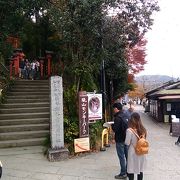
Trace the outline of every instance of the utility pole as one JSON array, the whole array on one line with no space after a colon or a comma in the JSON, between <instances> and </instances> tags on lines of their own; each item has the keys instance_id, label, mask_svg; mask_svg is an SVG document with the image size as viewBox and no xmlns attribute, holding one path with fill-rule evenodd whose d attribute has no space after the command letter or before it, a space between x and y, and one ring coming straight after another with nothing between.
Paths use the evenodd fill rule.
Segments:
<instances>
[{"instance_id":1,"label":"utility pole","mask_svg":"<svg viewBox=\"0 0 180 180\"><path fill-rule=\"evenodd\" d=\"M100 35L101 35L99 40L101 47L102 58L101 65L101 69L100 67L101 71L100 73L101 75L101 84L100 86L102 95L103 111L103 121L105 122L107 121L106 114L106 101L107 97L106 90L106 85L105 70L104 54L104 50L103 35L103 27L102 29L103 23L101 19L101 26L99 27Z\"/></svg>"},{"instance_id":2,"label":"utility pole","mask_svg":"<svg viewBox=\"0 0 180 180\"><path fill-rule=\"evenodd\" d=\"M106 86L105 71L104 64L104 60L103 58L101 65L101 89L103 104L103 117L105 123L106 121Z\"/></svg>"},{"instance_id":3,"label":"utility pole","mask_svg":"<svg viewBox=\"0 0 180 180\"><path fill-rule=\"evenodd\" d=\"M113 114L112 110L111 106L112 108L113 98L113 91L114 93L113 81L111 77L110 84L110 102L109 100L110 104L110 115L111 121L113 118Z\"/></svg>"}]
</instances>

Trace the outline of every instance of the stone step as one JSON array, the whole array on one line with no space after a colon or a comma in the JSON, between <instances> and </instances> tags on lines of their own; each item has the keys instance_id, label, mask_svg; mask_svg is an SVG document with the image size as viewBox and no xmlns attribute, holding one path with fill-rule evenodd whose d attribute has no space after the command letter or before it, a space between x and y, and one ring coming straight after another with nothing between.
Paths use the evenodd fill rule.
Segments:
<instances>
[{"instance_id":1,"label":"stone step","mask_svg":"<svg viewBox=\"0 0 180 180\"><path fill-rule=\"evenodd\" d=\"M12 125L4 126L0 126L0 133L15 132L30 131L46 130L49 130L49 124L27 124L23 125Z\"/></svg>"},{"instance_id":2,"label":"stone step","mask_svg":"<svg viewBox=\"0 0 180 180\"><path fill-rule=\"evenodd\" d=\"M40 103L36 102L34 103L17 103L5 104L1 104L0 109L3 108L9 108L7 109L16 108L22 108L27 107L25 108L30 107L49 107L49 102L38 102Z\"/></svg>"},{"instance_id":3,"label":"stone step","mask_svg":"<svg viewBox=\"0 0 180 180\"><path fill-rule=\"evenodd\" d=\"M30 95L26 94L28 95L23 95L16 97L18 96L7 96L7 99L45 99L49 98L49 94L47 95Z\"/></svg>"},{"instance_id":4,"label":"stone step","mask_svg":"<svg viewBox=\"0 0 180 180\"><path fill-rule=\"evenodd\" d=\"M49 91L44 92L46 91L43 92L39 91L26 92L22 91L23 92L10 92L6 95L9 96L17 96L15 97L19 96L17 97L21 96L25 97L23 96L40 96L38 95L43 96L41 95L45 96L48 96L49 95Z\"/></svg>"},{"instance_id":5,"label":"stone step","mask_svg":"<svg viewBox=\"0 0 180 180\"><path fill-rule=\"evenodd\" d=\"M49 134L50 128L49 121L50 123L50 100L49 95L50 97L49 81L39 80L33 80L35 81L27 80L15 80L14 84L9 91L5 99L6 103L0 106L0 148L20 147L31 146L37 146L42 145L46 138Z\"/></svg>"},{"instance_id":6,"label":"stone step","mask_svg":"<svg viewBox=\"0 0 180 180\"><path fill-rule=\"evenodd\" d=\"M14 89L24 89L22 88L27 89L36 89L37 91L38 88L45 89L49 89L49 85L45 85L37 84L38 85L34 84L32 85L15 85L11 88Z\"/></svg>"},{"instance_id":7,"label":"stone step","mask_svg":"<svg viewBox=\"0 0 180 180\"><path fill-rule=\"evenodd\" d=\"M23 87L21 88L15 88L11 89L11 92L25 92L23 93L27 92L25 93L32 92L49 92L49 88L47 88L35 87L37 88L33 87L35 88L30 87L32 88L26 87L27 88Z\"/></svg>"},{"instance_id":8,"label":"stone step","mask_svg":"<svg viewBox=\"0 0 180 180\"><path fill-rule=\"evenodd\" d=\"M48 118L31 118L29 119L12 119L0 120L0 126L14 125L27 124L38 124L43 123L41 124L46 124L50 122L50 119Z\"/></svg>"},{"instance_id":9,"label":"stone step","mask_svg":"<svg viewBox=\"0 0 180 180\"><path fill-rule=\"evenodd\" d=\"M1 114L5 114L16 113L29 113L34 112L32 113L39 112L46 112L50 111L50 108L48 107L33 107L29 108L28 106L27 108L25 107L23 108L15 108L7 109L1 108L0 111Z\"/></svg>"},{"instance_id":10,"label":"stone step","mask_svg":"<svg viewBox=\"0 0 180 180\"><path fill-rule=\"evenodd\" d=\"M50 117L50 113L48 112L45 112L41 113L23 113L19 114L21 113L16 114L18 113L14 114L15 113L9 114L0 114L0 120L13 119L23 119L38 118L48 118Z\"/></svg>"},{"instance_id":11,"label":"stone step","mask_svg":"<svg viewBox=\"0 0 180 180\"><path fill-rule=\"evenodd\" d=\"M12 132L0 133L0 141L15 140L24 139L39 138L43 138L47 136L48 134L49 136L49 130L43 130L39 131L30 131L16 132Z\"/></svg>"},{"instance_id":12,"label":"stone step","mask_svg":"<svg viewBox=\"0 0 180 180\"><path fill-rule=\"evenodd\" d=\"M46 139L47 138L33 138L31 139L26 139L16 140L0 141L0 148L7 148L18 147L33 146L38 146L43 145L43 144Z\"/></svg>"},{"instance_id":13,"label":"stone step","mask_svg":"<svg viewBox=\"0 0 180 180\"><path fill-rule=\"evenodd\" d=\"M14 83L14 85L19 84L25 85L26 84L30 85L35 84L47 84L50 82L47 80L15 80Z\"/></svg>"},{"instance_id":14,"label":"stone step","mask_svg":"<svg viewBox=\"0 0 180 180\"><path fill-rule=\"evenodd\" d=\"M10 154L10 157L13 153L13 155L32 154L42 154L44 151L44 146L40 145L36 145L38 146L34 146L18 147L4 148L2 149L1 147L0 152L0 157L3 156L9 156Z\"/></svg>"},{"instance_id":15,"label":"stone step","mask_svg":"<svg viewBox=\"0 0 180 180\"><path fill-rule=\"evenodd\" d=\"M49 98L42 99L36 98L38 99L9 99L9 98L4 101L7 103L36 103L45 102L49 102Z\"/></svg>"}]
</instances>

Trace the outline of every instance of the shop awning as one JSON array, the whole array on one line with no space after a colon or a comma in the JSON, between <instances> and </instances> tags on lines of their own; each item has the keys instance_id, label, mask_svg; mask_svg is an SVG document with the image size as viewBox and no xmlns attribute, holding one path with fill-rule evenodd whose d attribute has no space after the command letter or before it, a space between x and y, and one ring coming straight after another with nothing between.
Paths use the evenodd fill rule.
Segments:
<instances>
[{"instance_id":1,"label":"shop awning","mask_svg":"<svg viewBox=\"0 0 180 180\"><path fill-rule=\"evenodd\" d=\"M166 96L164 96L157 98L160 99L180 99L180 95L170 95Z\"/></svg>"}]
</instances>

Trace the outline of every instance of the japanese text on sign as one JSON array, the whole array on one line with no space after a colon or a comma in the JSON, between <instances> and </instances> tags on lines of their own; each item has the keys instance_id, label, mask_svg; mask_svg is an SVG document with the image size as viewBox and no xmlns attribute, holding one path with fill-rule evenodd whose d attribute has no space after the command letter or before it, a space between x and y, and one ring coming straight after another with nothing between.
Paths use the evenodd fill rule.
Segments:
<instances>
[{"instance_id":1,"label":"japanese text on sign","mask_svg":"<svg viewBox=\"0 0 180 180\"><path fill-rule=\"evenodd\" d=\"M79 98L79 125L80 133L80 137L85 137L89 136L89 131L88 116L88 97L84 95L80 95Z\"/></svg>"}]
</instances>

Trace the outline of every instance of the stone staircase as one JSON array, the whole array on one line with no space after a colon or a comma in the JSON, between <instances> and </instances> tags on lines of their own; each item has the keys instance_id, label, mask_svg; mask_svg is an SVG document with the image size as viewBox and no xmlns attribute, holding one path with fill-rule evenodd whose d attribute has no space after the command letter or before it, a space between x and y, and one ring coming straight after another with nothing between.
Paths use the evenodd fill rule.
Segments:
<instances>
[{"instance_id":1,"label":"stone staircase","mask_svg":"<svg viewBox=\"0 0 180 180\"><path fill-rule=\"evenodd\" d=\"M49 80L37 80L33 81L29 80L16 80L10 91L9 91L7 95L6 102L0 106L0 148L4 148L25 146L29 146L42 145L44 141L49 133L50 129L49 127L50 113L49 94L50 96L49 85Z\"/></svg>"}]
</instances>

